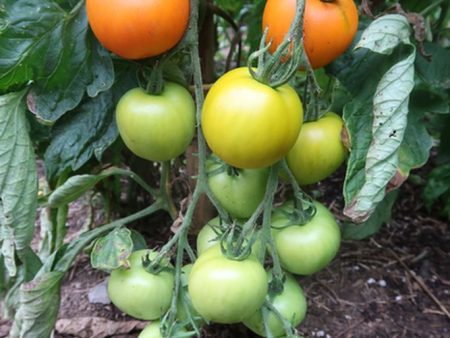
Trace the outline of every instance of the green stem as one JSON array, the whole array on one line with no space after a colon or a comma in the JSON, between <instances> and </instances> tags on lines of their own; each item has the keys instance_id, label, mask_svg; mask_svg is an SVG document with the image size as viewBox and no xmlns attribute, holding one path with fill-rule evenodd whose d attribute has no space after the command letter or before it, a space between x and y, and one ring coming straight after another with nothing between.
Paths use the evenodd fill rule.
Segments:
<instances>
[{"instance_id":1,"label":"green stem","mask_svg":"<svg viewBox=\"0 0 450 338\"><path fill-rule=\"evenodd\" d=\"M425 16L435 9L435 8L440 6L444 1L445 0L437 0L437 1L431 4L419 13L420 15Z\"/></svg>"},{"instance_id":2,"label":"green stem","mask_svg":"<svg viewBox=\"0 0 450 338\"><path fill-rule=\"evenodd\" d=\"M171 166L170 161L164 161L161 165L160 191L160 197L163 201L166 209L170 215L173 220L177 217L177 210L172 197L170 179L170 174Z\"/></svg>"}]
</instances>

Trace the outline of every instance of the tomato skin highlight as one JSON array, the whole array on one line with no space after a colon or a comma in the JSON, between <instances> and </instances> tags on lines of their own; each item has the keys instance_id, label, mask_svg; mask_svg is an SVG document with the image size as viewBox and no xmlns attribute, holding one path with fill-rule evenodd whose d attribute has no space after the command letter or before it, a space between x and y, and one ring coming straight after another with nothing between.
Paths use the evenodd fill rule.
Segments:
<instances>
[{"instance_id":1,"label":"tomato skin highlight","mask_svg":"<svg viewBox=\"0 0 450 338\"><path fill-rule=\"evenodd\" d=\"M255 80L251 76L247 68L243 67L232 70L218 79L206 96L201 119L202 128L207 144L214 153L225 162L237 168L261 168L270 166L285 156L294 144L303 121L303 111L300 99L294 89L287 84L274 89Z\"/></svg>"},{"instance_id":2,"label":"tomato skin highlight","mask_svg":"<svg viewBox=\"0 0 450 338\"><path fill-rule=\"evenodd\" d=\"M171 49L181 40L188 25L190 12L190 4L188 0L86 0L87 17L91 28L97 38L105 48L126 59L140 59L159 55Z\"/></svg>"},{"instance_id":3,"label":"tomato skin highlight","mask_svg":"<svg viewBox=\"0 0 450 338\"><path fill-rule=\"evenodd\" d=\"M290 274L286 274L286 278L283 284L283 291L279 294L274 296L271 300L272 304L284 318L291 322L292 326L296 327L304 320L307 309L307 302L304 293L302 289L294 277ZM262 312L259 310L243 322L244 325L257 334L265 338L266 336ZM283 324L273 312L270 312L268 318L268 325L273 336L278 337L284 334L285 332Z\"/></svg>"},{"instance_id":4,"label":"tomato skin highlight","mask_svg":"<svg viewBox=\"0 0 450 338\"><path fill-rule=\"evenodd\" d=\"M160 95L150 95L141 88L135 88L130 90L121 97L116 108L116 120L119 132L126 146L136 155L150 161L166 161L174 158L183 153L191 142L195 132L195 104L189 92L183 87L174 83L166 82L164 90Z\"/></svg>"},{"instance_id":5,"label":"tomato skin highlight","mask_svg":"<svg viewBox=\"0 0 450 338\"><path fill-rule=\"evenodd\" d=\"M326 178L338 169L344 161L347 155L347 151L341 140L341 135L343 127L343 121L340 116L331 112L327 112L323 117L316 121L308 122L304 123L295 144L286 157L288 166L300 185L306 185L318 182Z\"/></svg>"},{"instance_id":6,"label":"tomato skin highlight","mask_svg":"<svg viewBox=\"0 0 450 338\"><path fill-rule=\"evenodd\" d=\"M263 303L268 290L267 276L264 269L255 256L251 255L246 259L241 261L232 260L227 258L221 253L219 244L207 250L194 264L189 279L188 290L194 307L201 316L207 320L219 323L227 324L240 322L260 308Z\"/></svg>"},{"instance_id":7,"label":"tomato skin highlight","mask_svg":"<svg viewBox=\"0 0 450 338\"><path fill-rule=\"evenodd\" d=\"M292 210L293 206L287 203L279 208L280 212L275 208L271 223L272 225L272 232L276 249L279 256L280 262L284 269L294 274L303 275L310 275L319 271L326 267L333 259L336 255L340 247L341 233L340 229L332 213L324 206L318 202L314 202L317 211L313 218L306 224L302 225L289 225L291 221L285 212Z\"/></svg>"},{"instance_id":8,"label":"tomato skin highlight","mask_svg":"<svg viewBox=\"0 0 450 338\"><path fill-rule=\"evenodd\" d=\"M132 253L129 258L130 268L120 268L112 271L107 284L108 294L113 304L122 311L133 317L144 320L154 320L160 318L170 307L174 284L174 277L173 272L163 271L156 275L146 272L142 264L142 258L148 253L150 253L150 258L154 258L158 254L150 250L140 250Z\"/></svg>"},{"instance_id":9,"label":"tomato skin highlight","mask_svg":"<svg viewBox=\"0 0 450 338\"><path fill-rule=\"evenodd\" d=\"M304 44L307 55L311 65L314 69L322 67L330 63L342 54L350 45L355 37L359 21L357 8L353 0L336 0L329 2L318 0L306 0L304 16ZM290 26L294 19L296 7L296 0L267 0L263 16L263 29L268 27L268 31L267 42L272 41L272 44L269 50L273 53L282 42L284 38L289 31Z\"/></svg>"}]
</instances>

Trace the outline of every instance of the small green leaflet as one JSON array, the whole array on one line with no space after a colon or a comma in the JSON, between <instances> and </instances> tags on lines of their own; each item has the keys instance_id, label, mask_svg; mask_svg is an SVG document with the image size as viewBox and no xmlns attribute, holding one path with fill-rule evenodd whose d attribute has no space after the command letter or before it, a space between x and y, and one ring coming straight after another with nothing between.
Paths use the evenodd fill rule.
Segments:
<instances>
[{"instance_id":1,"label":"small green leaflet","mask_svg":"<svg viewBox=\"0 0 450 338\"><path fill-rule=\"evenodd\" d=\"M34 223L37 204L37 176L34 151L28 133L28 124L25 115L27 111L24 100L25 91L0 96L0 241L2 254L8 271L11 276L16 275L15 251L25 250L31 242L34 230Z\"/></svg>"}]
</instances>

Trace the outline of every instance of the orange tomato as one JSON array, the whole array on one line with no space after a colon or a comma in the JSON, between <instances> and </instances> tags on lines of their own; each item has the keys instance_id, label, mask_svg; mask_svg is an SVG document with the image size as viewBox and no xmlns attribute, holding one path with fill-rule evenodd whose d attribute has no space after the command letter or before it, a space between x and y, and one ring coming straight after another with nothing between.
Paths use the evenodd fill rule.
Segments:
<instances>
[{"instance_id":1,"label":"orange tomato","mask_svg":"<svg viewBox=\"0 0 450 338\"><path fill-rule=\"evenodd\" d=\"M305 50L311 65L314 69L322 67L330 63L343 53L350 45L356 33L358 24L358 13L357 8L353 0L333 0L329 1L319 0L306 0L304 16L304 30L303 28ZM264 9L263 22L263 29L268 28L267 42L272 41L270 51L273 53L282 42L289 30L291 24L295 16L296 4L296 0L268 0Z\"/></svg>"},{"instance_id":2,"label":"orange tomato","mask_svg":"<svg viewBox=\"0 0 450 338\"><path fill-rule=\"evenodd\" d=\"M176 45L181 39L188 25L190 10L190 4L189 0L91 0L87 0L86 5L88 21L96 37L105 48L124 58L131 59L140 59L154 56L164 53Z\"/></svg>"}]
</instances>

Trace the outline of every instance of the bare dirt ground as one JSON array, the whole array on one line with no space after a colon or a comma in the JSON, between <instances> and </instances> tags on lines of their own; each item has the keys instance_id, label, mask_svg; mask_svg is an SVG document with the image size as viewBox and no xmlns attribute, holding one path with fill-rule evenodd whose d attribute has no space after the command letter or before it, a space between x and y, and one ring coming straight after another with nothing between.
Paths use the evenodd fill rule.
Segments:
<instances>
[{"instance_id":1,"label":"bare dirt ground","mask_svg":"<svg viewBox=\"0 0 450 338\"><path fill-rule=\"evenodd\" d=\"M323 271L311 277L300 277L299 282L305 291L308 301L307 317L298 329L306 337L450 337L450 228L448 222L435 216L424 208L419 196L421 190L407 182L402 188L391 221L376 235L370 239L362 241L344 241L337 259ZM104 273L92 269L89 264L89 256L82 254L66 277L62 290L62 300L55 338L98 338L103 337L134 338L145 324L126 316L111 305L90 304L88 300L88 291L108 276ZM240 325L213 325L204 329L204 338L244 338L256 336ZM333 211L337 217L341 219L342 200L333 196L338 196L341 183L339 176L318 187L321 197ZM150 246L162 245L171 232L149 224L144 230ZM71 211L72 226L76 228L82 225L84 210L80 205ZM6 337L9 330L9 321L0 320L0 337ZM158 223L164 218L161 214L154 219Z\"/></svg>"}]
</instances>

